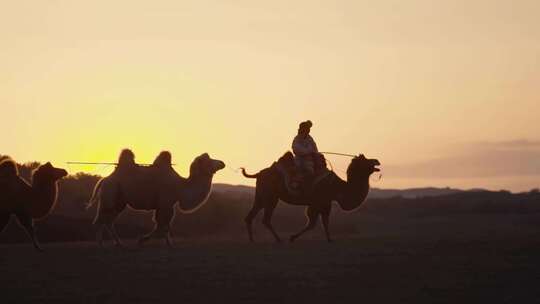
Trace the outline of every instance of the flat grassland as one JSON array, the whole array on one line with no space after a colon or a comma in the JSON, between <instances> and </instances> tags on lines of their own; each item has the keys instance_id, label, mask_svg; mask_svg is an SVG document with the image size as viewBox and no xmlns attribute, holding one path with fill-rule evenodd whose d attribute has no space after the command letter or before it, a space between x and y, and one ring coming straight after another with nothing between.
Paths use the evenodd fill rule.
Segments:
<instances>
[{"instance_id":1,"label":"flat grassland","mask_svg":"<svg viewBox=\"0 0 540 304\"><path fill-rule=\"evenodd\" d=\"M176 248L168 249L161 243L153 243L141 248L128 241L125 248L108 247L100 250L94 243L58 243L44 244L45 253L35 253L29 244L5 245L0 247L0 278L2 303L257 303L538 303L540 299L540 240L532 235L514 237L488 236L472 238L446 237L336 237L337 242L329 244L321 239L305 239L293 244L275 244L265 241L253 244L237 240L176 240Z\"/></svg>"}]
</instances>

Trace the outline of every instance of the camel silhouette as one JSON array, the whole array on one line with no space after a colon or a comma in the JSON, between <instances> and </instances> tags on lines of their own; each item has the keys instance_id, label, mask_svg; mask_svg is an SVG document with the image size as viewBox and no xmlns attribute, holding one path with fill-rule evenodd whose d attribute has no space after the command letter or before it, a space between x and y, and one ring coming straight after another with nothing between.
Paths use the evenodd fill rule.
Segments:
<instances>
[{"instance_id":1,"label":"camel silhouette","mask_svg":"<svg viewBox=\"0 0 540 304\"><path fill-rule=\"evenodd\" d=\"M152 238L157 237L164 238L168 246L172 246L169 234L170 224L175 214L174 206L179 202L178 209L183 213L192 213L202 206L206 201L211 191L212 179L215 173L226 166L222 161L213 159L206 153L196 157L190 166L190 174L188 178L181 177L170 165L170 153L162 152L150 167L134 166L128 168L123 172L114 173L101 179L95 186L89 206L98 201L97 213L94 222L99 226L96 237L99 244L103 246L103 232L106 228L112 236L117 246L122 244L114 226L114 222L118 216L128 205L135 210L149 210L154 211L154 219L155 225L154 230L139 239L139 245Z\"/></svg>"},{"instance_id":2,"label":"camel silhouette","mask_svg":"<svg viewBox=\"0 0 540 304\"><path fill-rule=\"evenodd\" d=\"M8 223L12 214L15 215L20 225L24 228L31 240L36 250L42 251L35 234L34 227L34 219L44 219L51 211L56 203L58 190L57 185L57 181L67 175L67 171L63 169L53 167L50 162L40 166L32 172L32 180L30 184L19 176L16 163L10 159L5 159L0 164L0 232L4 230Z\"/></svg>"},{"instance_id":3,"label":"camel silhouette","mask_svg":"<svg viewBox=\"0 0 540 304\"><path fill-rule=\"evenodd\" d=\"M288 204L306 206L307 224L301 231L291 236L290 241L294 241L304 233L314 228L320 215L323 225L327 240L332 241L329 231L329 217L333 201L337 201L338 205L345 211L351 211L357 208L366 198L370 188L369 181L370 174L380 170L375 167L381 165L377 159L367 159L362 153L360 155L352 159L347 170L347 181L343 181L332 171L314 185L312 190L304 196L293 195L288 188L287 181L288 177L275 164L253 175L248 174L242 167L242 174L248 178L257 178L254 204L245 219L250 241L254 241L252 226L252 222L258 212L264 209L263 223L271 232L277 242L282 241L271 224L273 212L279 200L283 201ZM292 158L292 154L288 151L278 162Z\"/></svg>"}]
</instances>

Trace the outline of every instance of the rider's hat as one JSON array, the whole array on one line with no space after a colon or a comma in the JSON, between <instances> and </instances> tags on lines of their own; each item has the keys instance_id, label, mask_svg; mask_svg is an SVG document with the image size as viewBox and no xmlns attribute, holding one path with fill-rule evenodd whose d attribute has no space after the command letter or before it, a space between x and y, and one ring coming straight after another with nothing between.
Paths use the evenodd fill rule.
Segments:
<instances>
[{"instance_id":1,"label":"rider's hat","mask_svg":"<svg viewBox=\"0 0 540 304\"><path fill-rule=\"evenodd\" d=\"M299 128L302 129L308 129L312 127L313 123L309 120L305 121L304 121L300 123Z\"/></svg>"}]
</instances>

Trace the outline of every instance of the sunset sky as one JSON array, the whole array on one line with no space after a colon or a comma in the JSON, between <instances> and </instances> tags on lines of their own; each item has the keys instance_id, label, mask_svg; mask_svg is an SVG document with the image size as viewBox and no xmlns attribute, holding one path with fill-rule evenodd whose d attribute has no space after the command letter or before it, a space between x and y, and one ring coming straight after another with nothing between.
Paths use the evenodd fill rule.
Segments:
<instances>
[{"instance_id":1,"label":"sunset sky","mask_svg":"<svg viewBox=\"0 0 540 304\"><path fill-rule=\"evenodd\" d=\"M215 182L252 185L252 180L243 179L234 169L244 166L253 172L268 166L289 148L300 121L310 119L315 123L311 132L321 150L363 154L381 160L384 178L371 184L382 189L430 186L524 190L540 187L540 0L470 0L440 1L433 0L329 1L208 1L133 1L21 1L3 1L0 7L0 154L8 154L18 161L49 161L74 173L81 170L105 175L111 168L67 166L65 161L115 161L121 148L133 148L139 162L151 162L161 149L171 151L179 172L185 176L191 159L204 152L224 161L229 167L216 175ZM348 158L329 157L338 173L344 173Z\"/></svg>"}]
</instances>

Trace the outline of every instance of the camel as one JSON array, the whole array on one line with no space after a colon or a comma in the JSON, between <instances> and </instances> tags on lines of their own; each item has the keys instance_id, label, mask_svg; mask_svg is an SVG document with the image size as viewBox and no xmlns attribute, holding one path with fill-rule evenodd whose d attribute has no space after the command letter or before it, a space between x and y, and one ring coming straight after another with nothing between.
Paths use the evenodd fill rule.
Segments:
<instances>
[{"instance_id":1,"label":"camel","mask_svg":"<svg viewBox=\"0 0 540 304\"><path fill-rule=\"evenodd\" d=\"M12 214L15 215L20 225L24 228L31 240L35 249L42 252L42 249L38 243L34 229L34 220L40 220L46 217L54 207L57 200L58 189L57 184L59 180L67 175L67 171L63 169L53 167L50 162L40 166L32 172L32 180L31 185L19 176L16 163L10 159L5 159L0 164L0 232L4 230L8 223Z\"/></svg>"},{"instance_id":2,"label":"camel","mask_svg":"<svg viewBox=\"0 0 540 304\"><path fill-rule=\"evenodd\" d=\"M209 155L205 153L195 158L190 167L190 174L188 178L182 177L171 168L170 161L170 152L162 152L151 166L134 166L126 168L126 173L119 170L100 180L96 185L88 207L98 201L97 213L93 224L99 225L96 236L98 244L103 246L103 232L106 228L113 238L116 245L121 246L122 244L114 226L114 222L120 213L128 206L136 210L144 210L153 211L155 226L153 230L139 239L140 245L152 238L164 238L168 247L172 246L169 234L170 225L175 214L174 207L178 201L178 209L183 213L193 213L206 202L211 191L212 179L215 173L226 166L222 161L211 159Z\"/></svg>"},{"instance_id":3,"label":"camel","mask_svg":"<svg viewBox=\"0 0 540 304\"><path fill-rule=\"evenodd\" d=\"M343 181L332 171L314 184L310 192L304 196L293 195L287 184L287 174L277 165L293 158L291 153L287 152L277 163L253 175L249 174L242 168L243 175L248 178L257 178L254 204L245 219L250 242L254 242L252 226L252 222L258 212L264 209L263 224L273 235L277 243L282 241L274 229L271 223L273 212L279 200L289 204L306 206L307 224L301 231L291 236L289 240L293 242L304 233L314 228L320 215L328 243L332 241L329 231L329 217L333 201L337 201L338 205L345 211L353 211L365 201L370 188L369 178L372 173L380 171L376 166L381 165L377 159L368 159L362 154L352 159L347 170L347 181Z\"/></svg>"}]
</instances>

